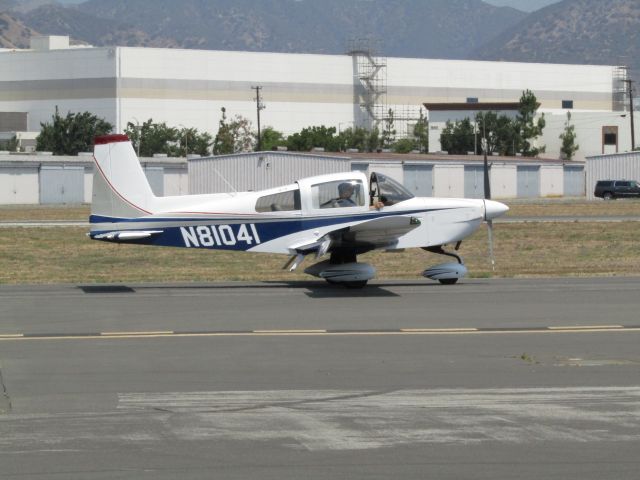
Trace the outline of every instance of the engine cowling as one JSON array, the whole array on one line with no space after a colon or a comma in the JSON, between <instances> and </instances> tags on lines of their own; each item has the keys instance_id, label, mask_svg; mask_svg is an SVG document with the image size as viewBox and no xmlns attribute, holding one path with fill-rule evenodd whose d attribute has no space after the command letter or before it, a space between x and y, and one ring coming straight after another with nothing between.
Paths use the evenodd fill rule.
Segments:
<instances>
[{"instance_id":1,"label":"engine cowling","mask_svg":"<svg viewBox=\"0 0 640 480\"><path fill-rule=\"evenodd\" d=\"M432 280L443 281L453 281L464 277L467 273L467 268L463 264L456 262L450 262L437 265L429 268L423 272L423 276Z\"/></svg>"},{"instance_id":2,"label":"engine cowling","mask_svg":"<svg viewBox=\"0 0 640 480\"><path fill-rule=\"evenodd\" d=\"M365 282L373 278L376 272L375 268L369 264L365 263L354 262L341 264L331 264L328 259L308 267L303 271L306 273L333 283L342 283Z\"/></svg>"}]
</instances>

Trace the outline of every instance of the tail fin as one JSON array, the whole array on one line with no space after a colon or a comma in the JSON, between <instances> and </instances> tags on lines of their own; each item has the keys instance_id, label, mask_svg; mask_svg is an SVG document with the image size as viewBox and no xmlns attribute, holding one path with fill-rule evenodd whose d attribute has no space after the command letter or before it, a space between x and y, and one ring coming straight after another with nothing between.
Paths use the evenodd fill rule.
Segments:
<instances>
[{"instance_id":1,"label":"tail fin","mask_svg":"<svg viewBox=\"0 0 640 480\"><path fill-rule=\"evenodd\" d=\"M133 218L143 216L153 212L156 198L152 191L131 143L126 135L118 134L95 137L94 158L96 166L93 179L93 193L91 214L96 216Z\"/></svg>"}]
</instances>

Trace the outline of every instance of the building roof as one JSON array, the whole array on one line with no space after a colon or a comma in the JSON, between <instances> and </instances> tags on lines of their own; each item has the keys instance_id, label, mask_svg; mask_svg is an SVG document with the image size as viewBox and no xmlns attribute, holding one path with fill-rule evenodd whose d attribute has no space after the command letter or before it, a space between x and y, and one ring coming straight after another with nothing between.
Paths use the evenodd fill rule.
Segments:
<instances>
[{"instance_id":1,"label":"building roof","mask_svg":"<svg viewBox=\"0 0 640 480\"><path fill-rule=\"evenodd\" d=\"M231 158L241 155L280 155L319 158L333 158L347 160L354 162L406 162L417 163L421 162L430 163L482 163L485 158L481 155L449 155L445 153L404 153L382 152L312 152L276 151L267 150L263 152L248 152L210 157L197 158L192 160L206 160L212 158ZM585 162L577 161L569 162L555 158L523 157L511 157L496 155L489 155L489 162L496 162L518 164L568 164L583 165Z\"/></svg>"},{"instance_id":2,"label":"building roof","mask_svg":"<svg viewBox=\"0 0 640 480\"><path fill-rule=\"evenodd\" d=\"M487 111L495 111L518 110L519 106L519 102L478 102L474 103L466 102L447 102L445 103L425 103L423 104L427 110L434 111L476 111L480 110Z\"/></svg>"}]
</instances>

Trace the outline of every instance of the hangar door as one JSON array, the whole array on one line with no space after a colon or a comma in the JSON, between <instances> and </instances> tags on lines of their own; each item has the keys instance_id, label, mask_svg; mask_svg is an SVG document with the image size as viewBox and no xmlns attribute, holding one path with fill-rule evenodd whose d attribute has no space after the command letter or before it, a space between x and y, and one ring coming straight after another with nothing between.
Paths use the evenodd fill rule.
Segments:
<instances>
[{"instance_id":1,"label":"hangar door","mask_svg":"<svg viewBox=\"0 0 640 480\"><path fill-rule=\"evenodd\" d=\"M433 165L404 165L404 185L410 192L419 197L429 197L433 196Z\"/></svg>"},{"instance_id":2,"label":"hangar door","mask_svg":"<svg viewBox=\"0 0 640 480\"><path fill-rule=\"evenodd\" d=\"M540 166L517 166L517 197L540 197Z\"/></svg>"},{"instance_id":3,"label":"hangar door","mask_svg":"<svg viewBox=\"0 0 640 480\"><path fill-rule=\"evenodd\" d=\"M40 203L45 204L78 204L84 202L84 167L64 165L52 166L42 165L40 172Z\"/></svg>"},{"instance_id":4,"label":"hangar door","mask_svg":"<svg viewBox=\"0 0 640 480\"><path fill-rule=\"evenodd\" d=\"M467 165L464 168L464 186L465 198L484 198L484 167L475 165L471 166Z\"/></svg>"},{"instance_id":5,"label":"hangar door","mask_svg":"<svg viewBox=\"0 0 640 480\"><path fill-rule=\"evenodd\" d=\"M164 167L145 167L144 172L146 176L152 191L156 196L164 196Z\"/></svg>"},{"instance_id":6,"label":"hangar door","mask_svg":"<svg viewBox=\"0 0 640 480\"><path fill-rule=\"evenodd\" d=\"M581 166L564 166L563 172L564 196L585 196L585 181L584 168Z\"/></svg>"}]
</instances>

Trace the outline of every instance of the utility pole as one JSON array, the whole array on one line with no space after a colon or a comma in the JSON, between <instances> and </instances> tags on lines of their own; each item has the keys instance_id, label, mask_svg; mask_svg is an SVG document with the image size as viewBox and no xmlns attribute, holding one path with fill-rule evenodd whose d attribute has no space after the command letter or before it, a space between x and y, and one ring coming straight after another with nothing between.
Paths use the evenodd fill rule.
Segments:
<instances>
[{"instance_id":1,"label":"utility pole","mask_svg":"<svg viewBox=\"0 0 640 480\"><path fill-rule=\"evenodd\" d=\"M261 140L260 117L260 111L266 108L261 100L260 91L262 88L262 86L252 86L251 89L256 90L256 95L255 102L256 100L257 118L257 144L256 151L261 151Z\"/></svg>"},{"instance_id":2,"label":"utility pole","mask_svg":"<svg viewBox=\"0 0 640 480\"><path fill-rule=\"evenodd\" d=\"M630 111L631 140L631 150L634 151L635 149L635 136L634 117L633 94L633 85L634 81L630 79L626 79L622 81L628 84L629 107Z\"/></svg>"}]
</instances>

